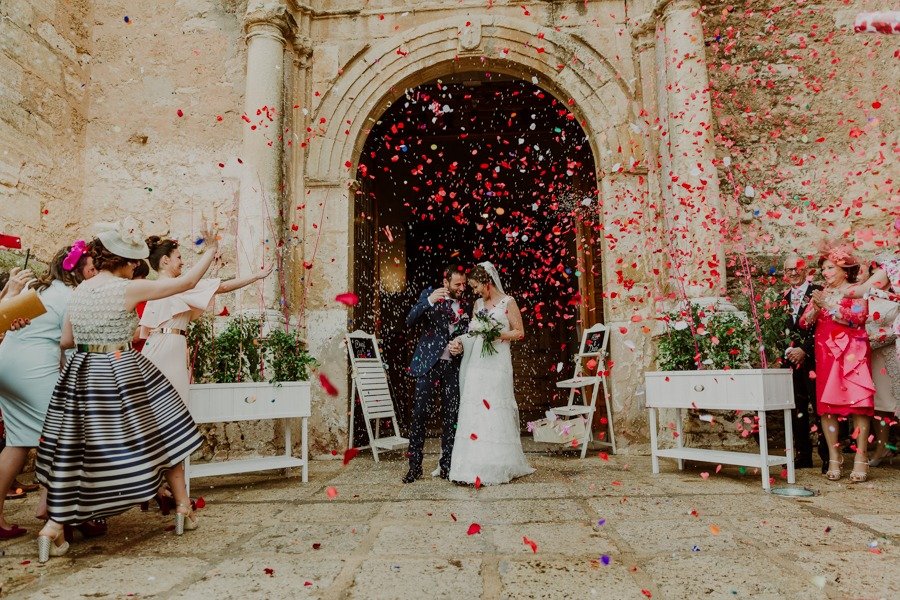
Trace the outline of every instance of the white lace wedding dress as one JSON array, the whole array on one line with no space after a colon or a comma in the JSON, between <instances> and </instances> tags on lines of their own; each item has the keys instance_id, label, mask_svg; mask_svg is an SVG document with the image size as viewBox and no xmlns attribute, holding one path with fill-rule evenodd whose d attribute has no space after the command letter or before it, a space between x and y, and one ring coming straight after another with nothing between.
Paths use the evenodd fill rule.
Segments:
<instances>
[{"instance_id":1,"label":"white lace wedding dress","mask_svg":"<svg viewBox=\"0 0 900 600\"><path fill-rule=\"evenodd\" d=\"M467 335L462 337L464 352L460 373L460 407L449 476L450 481L475 483L477 477L483 485L502 484L535 471L527 462L521 445L519 413L514 394L510 343L495 341L496 355L482 356L482 337ZM506 308L511 297L506 296L487 312L508 331L509 325ZM473 315L484 309L484 301L479 298L475 303Z\"/></svg>"}]
</instances>

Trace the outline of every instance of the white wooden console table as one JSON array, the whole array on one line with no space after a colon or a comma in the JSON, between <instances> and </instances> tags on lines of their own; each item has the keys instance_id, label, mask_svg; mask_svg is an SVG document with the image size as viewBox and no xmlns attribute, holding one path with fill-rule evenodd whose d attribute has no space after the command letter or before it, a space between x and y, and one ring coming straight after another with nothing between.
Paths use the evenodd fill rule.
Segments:
<instances>
[{"instance_id":1,"label":"white wooden console table","mask_svg":"<svg viewBox=\"0 0 900 600\"><path fill-rule=\"evenodd\" d=\"M675 458L681 470L684 460L760 468L763 488L770 491L770 466L787 465L788 483L795 483L792 424L790 411L794 408L792 373L790 369L736 369L729 370L645 372L646 406L648 410L652 451L652 469L654 474L659 474L659 458ZM759 454L751 453L684 447L682 414L685 409L701 410L756 411L759 417ZM768 454L766 411L783 410L785 429L785 456ZM676 410L676 448L659 449L657 410L672 407Z\"/></svg>"},{"instance_id":2,"label":"white wooden console table","mask_svg":"<svg viewBox=\"0 0 900 600\"><path fill-rule=\"evenodd\" d=\"M308 482L308 450L307 439L308 419L311 415L311 390L309 382L285 382L277 385L261 382L191 385L187 406L196 423L210 423L275 419L284 419L284 454L280 455L192 464L189 457L185 462L185 477L189 493L191 478L302 467L302 482ZM294 457L292 453L292 443L289 419L301 418L301 458Z\"/></svg>"}]
</instances>

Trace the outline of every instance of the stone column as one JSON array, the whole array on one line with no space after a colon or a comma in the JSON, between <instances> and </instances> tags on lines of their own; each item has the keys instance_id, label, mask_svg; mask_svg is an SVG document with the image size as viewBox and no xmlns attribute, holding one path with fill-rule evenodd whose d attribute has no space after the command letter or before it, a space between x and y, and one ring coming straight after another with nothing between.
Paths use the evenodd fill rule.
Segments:
<instances>
[{"instance_id":1,"label":"stone column","mask_svg":"<svg viewBox=\"0 0 900 600\"><path fill-rule=\"evenodd\" d=\"M658 90L667 123L668 161L663 160L662 185L666 191L666 220L671 242L672 262L671 271L679 295L684 291L689 298L717 297L725 295L725 267L724 246L727 224L721 202L712 133L712 114L706 58L699 4L697 0L664 0L657 5L656 11L660 18L659 29L664 41L664 61L656 67L665 71L665 87ZM663 141L661 152L666 154L666 145Z\"/></svg>"},{"instance_id":2,"label":"stone column","mask_svg":"<svg viewBox=\"0 0 900 600\"><path fill-rule=\"evenodd\" d=\"M286 39L293 27L293 19L282 2L260 0L249 3L244 20L247 45L247 59L243 145L242 156L243 166L237 220L237 264L239 277L250 275L273 260L279 236L282 184L284 69L284 54ZM277 296L277 277L271 275L266 281L264 303L266 307L272 306Z\"/></svg>"}]
</instances>

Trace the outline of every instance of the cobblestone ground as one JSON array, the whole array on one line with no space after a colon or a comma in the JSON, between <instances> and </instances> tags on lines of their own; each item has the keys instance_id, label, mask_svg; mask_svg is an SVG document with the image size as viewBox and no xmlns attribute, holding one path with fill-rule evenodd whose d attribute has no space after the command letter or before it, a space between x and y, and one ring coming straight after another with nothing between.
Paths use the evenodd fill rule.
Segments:
<instances>
[{"instance_id":1,"label":"cobblestone ground","mask_svg":"<svg viewBox=\"0 0 900 600\"><path fill-rule=\"evenodd\" d=\"M816 491L816 497L792 500L763 493L758 476L726 466L717 474L714 465L691 465L679 473L671 461L663 461L663 474L651 475L649 457L621 455L604 460L536 452L528 453L537 473L513 484L477 490L427 478L408 486L399 482L406 465L396 452L377 464L365 453L343 468L340 461L313 461L308 484L277 474L196 480L192 495L205 498L200 529L175 538L169 517L133 510L111 520L108 537L75 543L68 555L41 566L36 561L34 498L8 502L10 521L29 528L27 537L1 544L3 596L11 598L396 598L671 598L900 598L900 465L872 469L872 481L859 485L824 481L817 469L799 471L798 483ZM433 441L425 467L436 464ZM480 526L480 533L468 535L473 523Z\"/></svg>"}]
</instances>

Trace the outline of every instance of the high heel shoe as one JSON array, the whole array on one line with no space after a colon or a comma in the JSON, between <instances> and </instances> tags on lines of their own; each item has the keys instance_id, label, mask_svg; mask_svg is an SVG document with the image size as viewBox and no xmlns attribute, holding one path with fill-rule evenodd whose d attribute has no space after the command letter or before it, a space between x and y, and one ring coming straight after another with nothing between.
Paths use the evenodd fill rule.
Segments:
<instances>
[{"instance_id":1,"label":"high heel shoe","mask_svg":"<svg viewBox=\"0 0 900 600\"><path fill-rule=\"evenodd\" d=\"M69 543L63 539L62 544L55 543L64 535L64 528L53 526L48 523L41 531L37 538L38 546L38 562L42 563L46 563L51 556L63 556L69 551ZM52 538L44 533L48 528L55 532Z\"/></svg>"},{"instance_id":2,"label":"high heel shoe","mask_svg":"<svg viewBox=\"0 0 900 600\"><path fill-rule=\"evenodd\" d=\"M842 475L841 470L844 460L842 455L840 460L828 460L829 467L833 464L837 464L839 468L835 469L828 468L830 469L825 473L826 478L831 481L839 481Z\"/></svg>"},{"instance_id":3,"label":"high heel shoe","mask_svg":"<svg viewBox=\"0 0 900 600\"><path fill-rule=\"evenodd\" d=\"M63 531L66 542L74 543L74 534L75 530L79 531L85 539L105 536L108 532L108 522L104 519L95 519L76 525L64 525Z\"/></svg>"},{"instance_id":4,"label":"high heel shoe","mask_svg":"<svg viewBox=\"0 0 900 600\"><path fill-rule=\"evenodd\" d=\"M188 504L178 504L176 508L175 523L175 534L181 536L185 530L191 531L197 529L199 525L199 521L196 517ZM181 509L186 509L187 512L181 512Z\"/></svg>"},{"instance_id":5,"label":"high heel shoe","mask_svg":"<svg viewBox=\"0 0 900 600\"><path fill-rule=\"evenodd\" d=\"M854 460L854 468L850 475L850 483L862 483L866 481L868 476L868 470L864 471L857 471L856 469L857 465L862 465L868 467L868 462L865 460L862 461Z\"/></svg>"}]
</instances>

